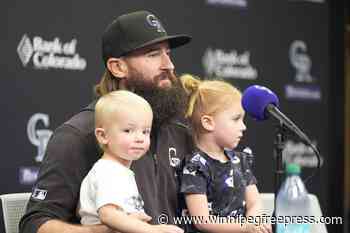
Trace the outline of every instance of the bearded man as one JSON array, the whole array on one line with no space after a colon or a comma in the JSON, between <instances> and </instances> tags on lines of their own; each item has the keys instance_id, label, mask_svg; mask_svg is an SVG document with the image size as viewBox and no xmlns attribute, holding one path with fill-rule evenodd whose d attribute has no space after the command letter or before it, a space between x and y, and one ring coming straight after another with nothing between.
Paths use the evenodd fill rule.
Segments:
<instances>
[{"instance_id":1,"label":"bearded man","mask_svg":"<svg viewBox=\"0 0 350 233\"><path fill-rule=\"evenodd\" d=\"M151 145L148 153L132 165L139 191L144 201L145 212L152 217L152 223L157 225L159 216L166 214L170 224L174 224L173 217L178 215L178 186L176 176L176 171L184 155L190 152L192 145L188 130L181 120L185 102L186 96L174 73L174 66L170 57L170 50L188 43L192 39L186 35L180 35L168 36L159 19L153 14L146 11L139 11L120 16L113 21L104 32L102 39L102 54L106 69L100 83L94 88L98 97L119 89L125 89L135 92L143 97L150 103L154 113L153 128L151 132ZM32 195L28 204L26 213L20 221L20 233L108 233L112 232L109 228L103 225L84 226L80 225L76 212L79 196L80 184L92 166L99 157L100 151L94 135L94 107L94 102L56 129L48 144L46 154L39 173L38 179L33 188Z\"/></svg>"}]
</instances>

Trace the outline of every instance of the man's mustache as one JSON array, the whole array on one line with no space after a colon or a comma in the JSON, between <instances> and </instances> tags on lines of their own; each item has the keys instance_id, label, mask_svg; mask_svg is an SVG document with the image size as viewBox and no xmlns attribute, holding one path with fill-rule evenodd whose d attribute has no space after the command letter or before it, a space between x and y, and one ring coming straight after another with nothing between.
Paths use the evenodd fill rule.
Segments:
<instances>
[{"instance_id":1,"label":"man's mustache","mask_svg":"<svg viewBox=\"0 0 350 233\"><path fill-rule=\"evenodd\" d=\"M169 79L167 80L170 80L173 85L176 81L177 83L177 79L175 75L175 74L166 71L154 77L154 80L157 85L161 80Z\"/></svg>"}]
</instances>

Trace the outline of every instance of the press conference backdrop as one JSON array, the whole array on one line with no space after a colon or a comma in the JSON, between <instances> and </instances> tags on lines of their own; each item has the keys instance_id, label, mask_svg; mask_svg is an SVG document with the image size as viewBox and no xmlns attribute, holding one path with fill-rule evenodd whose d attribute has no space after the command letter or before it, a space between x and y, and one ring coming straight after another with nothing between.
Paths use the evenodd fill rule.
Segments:
<instances>
[{"instance_id":1,"label":"press conference backdrop","mask_svg":"<svg viewBox=\"0 0 350 233\"><path fill-rule=\"evenodd\" d=\"M104 69L101 57L101 35L105 27L115 16L131 11L146 9L156 14L161 20L168 33L186 33L193 36L192 43L171 52L178 74L190 73L208 77L219 77L229 81L243 90L250 85L257 84L267 86L279 96L282 110L316 143L322 154L322 165L321 172L307 184L308 190L318 196L325 216L333 213L330 193L334 190L331 185L334 171L331 165L335 155L330 151L330 117L329 106L330 90L329 84L334 77L329 76L329 7L326 0L295 1L291 0L272 1L234 0L210 0L142 1L138 0L118 1L114 0L96 1L45 1L41 0L33 1L3 0L0 7L1 49L1 111L2 133L0 173L1 180L0 193L6 193L30 191L43 158L48 140L54 129L91 101L93 97L92 86L97 83ZM273 122L255 122L247 117L248 130L240 147L249 146L256 157L254 170L259 182L258 187L263 192L273 192L274 182L273 142L275 133ZM284 152L285 161L293 161L303 165L303 178L310 174L316 165L316 160L310 148L293 138L288 138Z\"/></svg>"}]
</instances>

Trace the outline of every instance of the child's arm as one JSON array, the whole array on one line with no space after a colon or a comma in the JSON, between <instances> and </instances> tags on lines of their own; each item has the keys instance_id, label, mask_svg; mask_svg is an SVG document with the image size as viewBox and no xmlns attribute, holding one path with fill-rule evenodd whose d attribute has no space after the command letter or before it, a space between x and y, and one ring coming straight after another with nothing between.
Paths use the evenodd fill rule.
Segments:
<instances>
[{"instance_id":1,"label":"child's arm","mask_svg":"<svg viewBox=\"0 0 350 233\"><path fill-rule=\"evenodd\" d=\"M259 232L257 228L252 224L245 224L241 225L240 223L217 223L213 222L215 216L209 217L208 202L206 194L186 194L185 198L187 207L189 212L191 216L196 217L197 223L198 224L194 224L197 229L204 232L217 233L217 232L224 233L248 233ZM265 231L260 231L263 232Z\"/></svg>"},{"instance_id":2,"label":"child's arm","mask_svg":"<svg viewBox=\"0 0 350 233\"><path fill-rule=\"evenodd\" d=\"M262 215L262 202L259 191L258 190L256 185L254 184L252 185L248 185L246 188L245 196L246 204L246 217L253 216L253 217L256 216ZM270 224L269 224L264 223L259 226L264 229L268 232L272 232L272 228Z\"/></svg>"},{"instance_id":3,"label":"child's arm","mask_svg":"<svg viewBox=\"0 0 350 233\"><path fill-rule=\"evenodd\" d=\"M115 205L111 204L107 204L99 208L98 212L101 222L116 231L124 233L183 233L183 230L173 225L152 225L133 217L128 215Z\"/></svg>"},{"instance_id":4,"label":"child's arm","mask_svg":"<svg viewBox=\"0 0 350 233\"><path fill-rule=\"evenodd\" d=\"M245 196L246 204L246 217L251 216L257 216L261 214L262 205L260 195L256 185L255 184L253 185L248 185L246 188Z\"/></svg>"}]
</instances>

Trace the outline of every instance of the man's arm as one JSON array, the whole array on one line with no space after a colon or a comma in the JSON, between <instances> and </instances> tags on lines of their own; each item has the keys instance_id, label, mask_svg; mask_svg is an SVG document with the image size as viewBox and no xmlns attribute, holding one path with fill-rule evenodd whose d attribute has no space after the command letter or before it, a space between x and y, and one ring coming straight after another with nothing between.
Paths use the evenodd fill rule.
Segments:
<instances>
[{"instance_id":1,"label":"man's arm","mask_svg":"<svg viewBox=\"0 0 350 233\"><path fill-rule=\"evenodd\" d=\"M71 224L58 220L50 220L41 225L37 233L53 233L57 232L72 233L113 233L112 229L111 231L107 226L101 224L95 225L77 225Z\"/></svg>"},{"instance_id":2,"label":"man's arm","mask_svg":"<svg viewBox=\"0 0 350 233\"><path fill-rule=\"evenodd\" d=\"M65 222L57 220L50 220L41 225L37 233L59 232L70 233L72 232L77 233L116 233L118 232L112 230L105 225L101 224L93 225L79 225L69 224ZM151 219L152 218L145 214L141 213L133 213L128 215L131 216L129 217L142 221L147 222L151 220Z\"/></svg>"},{"instance_id":3,"label":"man's arm","mask_svg":"<svg viewBox=\"0 0 350 233\"><path fill-rule=\"evenodd\" d=\"M41 165L37 181L33 188L34 195L30 198L26 212L20 222L20 233L38 233L40 227L40 233L61 233L63 228L74 228L72 232L77 232L77 229L91 233L89 227L83 227L67 223L79 223L76 214L76 207L78 202L80 186L82 180L98 157L98 152L94 137L75 128L70 125L65 124L57 129L52 136L48 144L46 154L43 162ZM42 195L35 195L36 191L40 191ZM92 122L87 125L93 126Z\"/></svg>"}]
</instances>

